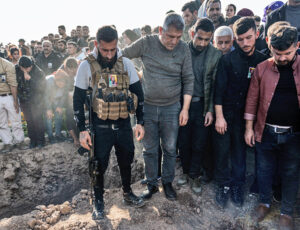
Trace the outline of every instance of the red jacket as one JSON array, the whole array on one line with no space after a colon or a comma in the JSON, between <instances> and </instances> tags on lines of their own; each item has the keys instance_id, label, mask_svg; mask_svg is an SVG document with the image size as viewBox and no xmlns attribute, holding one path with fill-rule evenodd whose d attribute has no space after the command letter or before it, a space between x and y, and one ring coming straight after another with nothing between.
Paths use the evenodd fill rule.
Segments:
<instances>
[{"instance_id":1,"label":"red jacket","mask_svg":"<svg viewBox=\"0 0 300 230\"><path fill-rule=\"evenodd\" d=\"M244 118L247 120L256 120L254 128L256 141L261 143L262 136L269 107L279 80L280 74L275 63L273 58L271 58L259 64L254 71L250 84L247 97ZM300 55L298 55L292 67L294 75L298 98L299 106L300 109ZM286 110L281 112L287 112Z\"/></svg>"}]
</instances>

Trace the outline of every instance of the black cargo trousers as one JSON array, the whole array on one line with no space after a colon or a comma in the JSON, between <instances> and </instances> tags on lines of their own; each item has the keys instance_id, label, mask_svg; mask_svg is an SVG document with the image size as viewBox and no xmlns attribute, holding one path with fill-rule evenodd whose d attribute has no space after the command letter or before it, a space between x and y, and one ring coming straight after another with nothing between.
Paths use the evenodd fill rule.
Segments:
<instances>
[{"instance_id":1,"label":"black cargo trousers","mask_svg":"<svg viewBox=\"0 0 300 230\"><path fill-rule=\"evenodd\" d=\"M133 134L132 129L129 118L125 119L118 119L117 121L113 121L109 120L103 121L97 118L94 119L94 130L95 134L94 141L95 147L94 149L95 157L98 162L98 173L94 189L95 194L95 198L99 200L103 200L104 186L104 175L106 170L108 166L110 154L113 146L115 148L115 152L117 159L118 164L120 171L123 193L127 193L131 191L131 165L133 161L134 155L134 149ZM107 178L108 180L111 178Z\"/></svg>"}]
</instances>

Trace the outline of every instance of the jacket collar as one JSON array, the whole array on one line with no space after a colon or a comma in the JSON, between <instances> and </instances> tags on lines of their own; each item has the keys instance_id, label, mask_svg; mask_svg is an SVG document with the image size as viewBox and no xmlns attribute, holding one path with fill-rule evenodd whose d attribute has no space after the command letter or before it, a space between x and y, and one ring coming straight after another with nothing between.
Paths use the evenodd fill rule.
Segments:
<instances>
[{"instance_id":1,"label":"jacket collar","mask_svg":"<svg viewBox=\"0 0 300 230\"><path fill-rule=\"evenodd\" d=\"M296 70L298 65L300 65L300 54L299 56L296 52L296 57L294 62L292 66L293 71L294 71ZM279 72L277 66L273 58L273 57L269 59L272 64L272 67L273 71L277 72L278 74Z\"/></svg>"}]
</instances>

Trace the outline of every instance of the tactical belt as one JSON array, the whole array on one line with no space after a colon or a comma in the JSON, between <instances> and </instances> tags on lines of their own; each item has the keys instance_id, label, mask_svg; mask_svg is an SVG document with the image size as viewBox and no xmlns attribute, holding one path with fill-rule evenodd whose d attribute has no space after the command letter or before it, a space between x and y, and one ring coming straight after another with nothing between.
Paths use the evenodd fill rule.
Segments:
<instances>
[{"instance_id":1,"label":"tactical belt","mask_svg":"<svg viewBox=\"0 0 300 230\"><path fill-rule=\"evenodd\" d=\"M121 127L125 125L122 124L109 124L105 125L98 125L95 127L102 128L106 128L114 130L117 130Z\"/></svg>"},{"instance_id":2,"label":"tactical belt","mask_svg":"<svg viewBox=\"0 0 300 230\"><path fill-rule=\"evenodd\" d=\"M12 95L12 93L8 93L4 94L0 94L0 97L3 97Z\"/></svg>"}]
</instances>

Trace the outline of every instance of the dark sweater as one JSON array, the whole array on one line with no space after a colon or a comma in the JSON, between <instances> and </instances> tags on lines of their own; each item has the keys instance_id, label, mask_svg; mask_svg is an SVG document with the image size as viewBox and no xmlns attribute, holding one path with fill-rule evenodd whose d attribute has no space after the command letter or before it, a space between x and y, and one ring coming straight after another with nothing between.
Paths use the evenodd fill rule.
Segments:
<instances>
[{"instance_id":1,"label":"dark sweater","mask_svg":"<svg viewBox=\"0 0 300 230\"><path fill-rule=\"evenodd\" d=\"M190 42L189 45L189 47L191 51L193 71L195 77L194 84L194 89L193 96L196 97L204 97L204 73L207 47L205 47L205 49L201 51L200 51L195 48L194 47L192 42Z\"/></svg>"},{"instance_id":2,"label":"dark sweater","mask_svg":"<svg viewBox=\"0 0 300 230\"><path fill-rule=\"evenodd\" d=\"M293 74L293 70L291 64L286 66L277 66L280 73L280 77L273 97L267 114L266 123L275 125L288 126L292 126L299 130L300 124L300 112L295 82Z\"/></svg>"}]
</instances>

